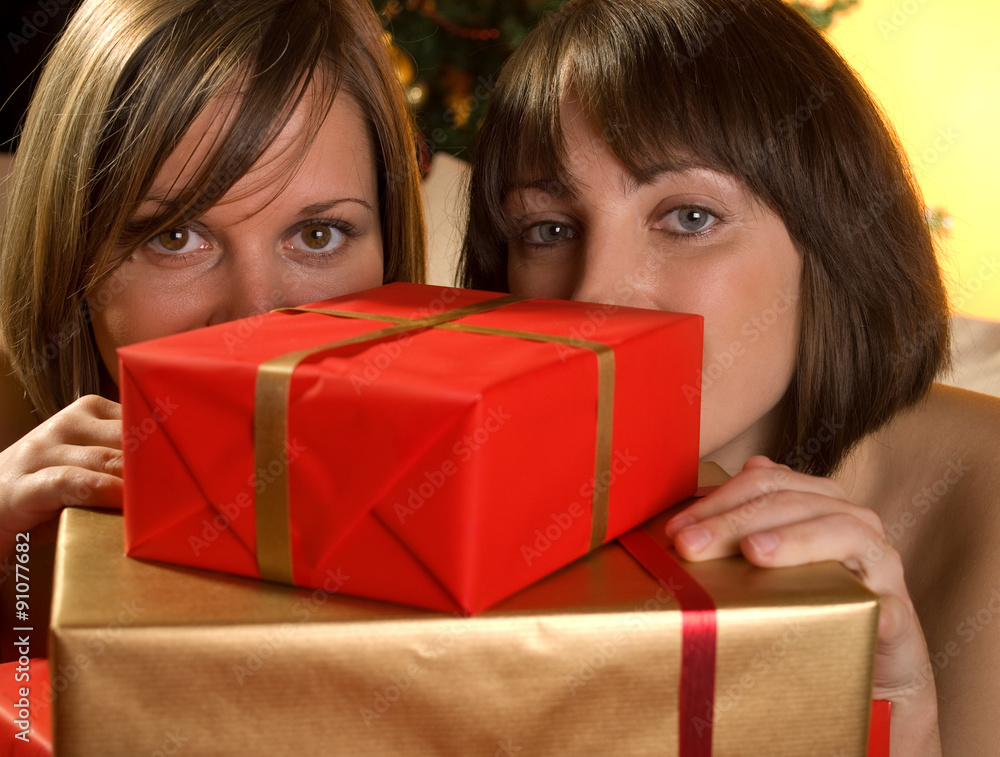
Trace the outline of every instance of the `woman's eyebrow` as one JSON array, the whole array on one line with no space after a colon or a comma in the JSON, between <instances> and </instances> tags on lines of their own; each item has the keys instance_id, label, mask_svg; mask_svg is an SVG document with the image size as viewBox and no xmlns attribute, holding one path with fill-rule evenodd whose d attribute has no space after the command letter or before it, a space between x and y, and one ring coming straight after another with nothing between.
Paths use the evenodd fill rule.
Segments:
<instances>
[{"instance_id":1,"label":"woman's eyebrow","mask_svg":"<svg viewBox=\"0 0 1000 757\"><path fill-rule=\"evenodd\" d=\"M620 190L626 196L631 195L643 188L654 184L671 174L680 176L688 173L695 168L682 166L672 161L650 166L643 171L644 175L642 178L636 176L630 171L623 171L618 181ZM521 191L534 189L544 192L554 197L564 197L570 200L577 200L579 195L574 182L570 176L570 181L542 178L529 181L518 182L512 185L503 196L504 201L511 194Z\"/></svg>"},{"instance_id":2,"label":"woman's eyebrow","mask_svg":"<svg viewBox=\"0 0 1000 757\"><path fill-rule=\"evenodd\" d=\"M503 196L504 202L511 194L528 190L536 190L541 191L553 197L561 197L572 201L578 199L579 195L574 183L568 183L555 179L537 179L532 181L519 182L511 186ZM661 166L655 166L649 169L647 177L640 179L628 171L623 171L618 180L620 190L625 196L630 196L644 187L654 184L668 174L674 173L679 174L684 172L675 165L670 164Z\"/></svg>"},{"instance_id":3,"label":"woman's eyebrow","mask_svg":"<svg viewBox=\"0 0 1000 757\"><path fill-rule=\"evenodd\" d=\"M510 195L515 193L533 189L546 193L553 197L564 197L570 200L574 200L578 198L578 193L573 185L556 179L535 179L537 180L516 183L507 189L502 198L504 202Z\"/></svg>"},{"instance_id":4,"label":"woman's eyebrow","mask_svg":"<svg viewBox=\"0 0 1000 757\"><path fill-rule=\"evenodd\" d=\"M680 166L674 161L661 164L655 164L641 169L644 176L640 178L630 171L624 171L619 179L620 188L623 194L630 195L645 187L653 185L667 177L673 175L679 178L684 178L692 172L693 168Z\"/></svg>"},{"instance_id":5,"label":"woman's eyebrow","mask_svg":"<svg viewBox=\"0 0 1000 757\"><path fill-rule=\"evenodd\" d=\"M640 178L629 172L623 173L619 178L620 189L624 195L628 196L646 187L652 186L665 181L683 182L689 185L693 182L696 187L707 187L724 192L733 192L733 183L729 178L715 169L698 164L682 165L675 163L661 165L654 165L643 171L644 176Z\"/></svg>"},{"instance_id":6,"label":"woman's eyebrow","mask_svg":"<svg viewBox=\"0 0 1000 757\"><path fill-rule=\"evenodd\" d=\"M347 197L334 199L308 205L303 208L299 213L300 216L312 216L324 213L340 205L351 203L360 205L370 211L374 212L373 206L368 202L361 198Z\"/></svg>"},{"instance_id":7,"label":"woman's eyebrow","mask_svg":"<svg viewBox=\"0 0 1000 757\"><path fill-rule=\"evenodd\" d=\"M191 208L169 199L152 196L148 196L141 204L145 205L155 203L155 210L151 212L138 211L129 219L128 227L132 229L139 228L159 217L165 216L170 217L177 215L184 209L193 220L212 208L202 211L195 206ZM326 200L305 206L298 212L297 217L306 217L320 215L340 205L351 203L360 205L369 211L374 212L373 206L363 198L347 197Z\"/></svg>"},{"instance_id":8,"label":"woman's eyebrow","mask_svg":"<svg viewBox=\"0 0 1000 757\"><path fill-rule=\"evenodd\" d=\"M622 172L619 179L620 191L627 196L631 195L646 187L651 186L671 176L681 177L687 172L673 163L641 167L643 176L639 177L627 170Z\"/></svg>"}]
</instances>

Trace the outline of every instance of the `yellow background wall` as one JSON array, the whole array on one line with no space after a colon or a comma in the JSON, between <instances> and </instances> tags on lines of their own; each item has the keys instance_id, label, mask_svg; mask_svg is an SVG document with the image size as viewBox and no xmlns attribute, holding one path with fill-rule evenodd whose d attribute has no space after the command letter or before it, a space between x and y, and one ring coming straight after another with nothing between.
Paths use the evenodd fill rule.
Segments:
<instances>
[{"instance_id":1,"label":"yellow background wall","mask_svg":"<svg viewBox=\"0 0 1000 757\"><path fill-rule=\"evenodd\" d=\"M828 32L834 44L862 76L896 126L929 206L943 208L953 219L949 234L939 240L940 259L949 281L953 306L957 312L1000 320L1000 60L1000 3L993 0L862 0L858 6L840 16Z\"/></svg>"}]
</instances>

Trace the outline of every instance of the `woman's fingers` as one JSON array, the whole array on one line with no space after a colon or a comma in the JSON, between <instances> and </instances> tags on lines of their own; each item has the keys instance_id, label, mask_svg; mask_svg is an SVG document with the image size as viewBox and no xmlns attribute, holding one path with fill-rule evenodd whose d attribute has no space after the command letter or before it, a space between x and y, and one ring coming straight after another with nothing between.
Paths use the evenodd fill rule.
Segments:
<instances>
[{"instance_id":1,"label":"woman's fingers","mask_svg":"<svg viewBox=\"0 0 1000 757\"><path fill-rule=\"evenodd\" d=\"M681 557L690 560L712 559L739 553L743 542L750 536L754 553L763 555L772 553L776 546L774 542L776 530L797 523L824 516L845 515L848 522L866 527L866 538L878 540L882 530L881 522L871 511L816 492L789 490L782 490L742 503L699 520L689 523L676 519L668 525L668 533Z\"/></svg>"},{"instance_id":2,"label":"woman's fingers","mask_svg":"<svg viewBox=\"0 0 1000 757\"><path fill-rule=\"evenodd\" d=\"M684 559L693 560L713 559L739 553L741 541L752 534L760 534L778 528L791 522L831 512L837 506L833 501L817 495L795 491L791 492L777 492L710 514L700 513L705 517L672 533L669 527L667 532L672 538L676 549Z\"/></svg>"},{"instance_id":3,"label":"woman's fingers","mask_svg":"<svg viewBox=\"0 0 1000 757\"><path fill-rule=\"evenodd\" d=\"M843 500L845 495L841 487L832 480L794 472L786 466L776 464L764 457L756 457L748 461L743 470L712 493L694 503L669 521L666 526L667 535L671 536L684 527L722 513L726 513L741 505L757 502L760 507L770 496L783 491L795 491L818 494L838 500Z\"/></svg>"},{"instance_id":4,"label":"woman's fingers","mask_svg":"<svg viewBox=\"0 0 1000 757\"><path fill-rule=\"evenodd\" d=\"M121 425L115 421L106 421L102 423L117 424L117 445L100 444L100 440L88 440L87 444L74 444L53 440L44 434L27 437L5 451L5 456L9 461L7 477L16 476L30 476L54 467L68 466L121 476L123 467L123 454L120 447Z\"/></svg>"},{"instance_id":5,"label":"woman's fingers","mask_svg":"<svg viewBox=\"0 0 1000 757\"><path fill-rule=\"evenodd\" d=\"M117 402L112 401L98 395L91 394L83 396L67 406L67 409L78 410L83 413L102 420L116 420L121 421L122 417L121 405Z\"/></svg>"},{"instance_id":6,"label":"woman's fingers","mask_svg":"<svg viewBox=\"0 0 1000 757\"><path fill-rule=\"evenodd\" d=\"M0 530L9 534L25 531L53 518L64 506L120 507L123 493L122 430L120 405L100 397L90 396L80 399L47 420L11 446L0 452Z\"/></svg>"},{"instance_id":7,"label":"woman's fingers","mask_svg":"<svg viewBox=\"0 0 1000 757\"><path fill-rule=\"evenodd\" d=\"M61 443L81 446L94 445L121 449L122 426L121 421L121 405L96 395L88 395L79 399L60 412L48 419L28 435L25 439L36 438L49 445Z\"/></svg>"},{"instance_id":8,"label":"woman's fingers","mask_svg":"<svg viewBox=\"0 0 1000 757\"><path fill-rule=\"evenodd\" d=\"M111 474L121 477L123 468L123 454L120 449L98 446L76 446L65 444L49 448L35 459L38 472L65 467L78 468L95 472Z\"/></svg>"},{"instance_id":9,"label":"woman's fingers","mask_svg":"<svg viewBox=\"0 0 1000 757\"><path fill-rule=\"evenodd\" d=\"M795 521L748 535L741 542L742 553L754 564L770 567L792 566L831 560L839 562L860 577L874 592L906 593L901 562L881 533L849 512L832 510L806 520Z\"/></svg>"},{"instance_id":10,"label":"woman's fingers","mask_svg":"<svg viewBox=\"0 0 1000 757\"><path fill-rule=\"evenodd\" d=\"M122 425L120 404L93 395L88 395L76 401L35 428L19 441L3 452L4 468L18 475L30 474L51 466L70 465L97 471L121 474Z\"/></svg>"},{"instance_id":11,"label":"woman's fingers","mask_svg":"<svg viewBox=\"0 0 1000 757\"><path fill-rule=\"evenodd\" d=\"M764 556L776 547L774 529L796 522L836 513L847 513L868 526L875 534L876 541L883 533L882 522L873 511L850 504L840 486L831 480L795 472L764 457L755 457L746 462L743 470L727 482L668 521L665 529L681 556L690 560L712 559L739 553L746 537L754 536L750 544L754 553Z\"/></svg>"},{"instance_id":12,"label":"woman's fingers","mask_svg":"<svg viewBox=\"0 0 1000 757\"><path fill-rule=\"evenodd\" d=\"M749 562L764 567L793 566L826 561L836 561L855 573L881 600L872 697L892 700L895 706L917 713L915 717L933 716L936 709L933 680L925 675L930 667L926 643L905 583L901 558L887 541L881 520L874 511L850 503L841 488L830 480L797 473L764 457L752 458L736 476L668 522L666 529L681 557L690 560L702 560L742 553Z\"/></svg>"},{"instance_id":13,"label":"woman's fingers","mask_svg":"<svg viewBox=\"0 0 1000 757\"><path fill-rule=\"evenodd\" d=\"M65 506L84 506L120 509L123 495L123 480L119 475L67 466L47 467L34 475L20 477L6 493L0 507L3 512L2 525L3 530L13 533L26 531L53 517Z\"/></svg>"},{"instance_id":14,"label":"woman's fingers","mask_svg":"<svg viewBox=\"0 0 1000 757\"><path fill-rule=\"evenodd\" d=\"M763 455L758 455L748 459L744 464L743 471L752 468L762 468L781 469L792 470L788 467L780 464Z\"/></svg>"},{"instance_id":15,"label":"woman's fingers","mask_svg":"<svg viewBox=\"0 0 1000 757\"><path fill-rule=\"evenodd\" d=\"M919 694L929 682L926 678L927 667L926 644L914 609L907 595L882 594L880 598L879 625L873 699L895 699Z\"/></svg>"},{"instance_id":16,"label":"woman's fingers","mask_svg":"<svg viewBox=\"0 0 1000 757\"><path fill-rule=\"evenodd\" d=\"M97 470L69 465L48 467L32 476L25 478L22 484L22 495L26 501L35 501L42 504L45 509L56 509L61 506L71 505L88 506L120 506L123 483L121 476L106 470Z\"/></svg>"}]
</instances>

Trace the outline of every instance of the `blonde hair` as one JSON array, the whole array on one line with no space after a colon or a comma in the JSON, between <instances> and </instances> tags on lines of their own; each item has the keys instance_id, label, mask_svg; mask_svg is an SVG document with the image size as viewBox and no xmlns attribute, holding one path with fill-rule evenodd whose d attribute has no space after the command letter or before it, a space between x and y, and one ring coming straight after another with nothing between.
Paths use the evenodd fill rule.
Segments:
<instances>
[{"instance_id":1,"label":"blonde hair","mask_svg":"<svg viewBox=\"0 0 1000 757\"><path fill-rule=\"evenodd\" d=\"M0 330L15 374L40 418L48 417L80 396L98 391L98 359L90 332L85 302L121 261L121 248L134 247L157 232L193 218L212 206L258 161L314 79L322 82L326 101L311 114L314 130L320 124L340 87L356 101L369 128L376 164L383 243L385 281L423 281L425 265L424 230L414 129L383 40L382 28L367 0L132 0L117 2L87 0L74 16L47 63L32 100L10 182L10 194L0 238ZM209 101L236 83L243 93L226 130L193 180L163 213L136 228L128 222L168 155Z\"/></svg>"}]
</instances>

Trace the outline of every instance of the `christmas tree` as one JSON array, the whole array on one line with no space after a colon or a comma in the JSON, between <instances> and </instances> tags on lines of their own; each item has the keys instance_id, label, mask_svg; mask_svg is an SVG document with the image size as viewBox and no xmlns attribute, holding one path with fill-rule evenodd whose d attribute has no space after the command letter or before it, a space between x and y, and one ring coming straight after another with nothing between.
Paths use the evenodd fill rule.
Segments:
<instances>
[{"instance_id":1,"label":"christmas tree","mask_svg":"<svg viewBox=\"0 0 1000 757\"><path fill-rule=\"evenodd\" d=\"M825 30L832 24L836 16L858 4L859 0L834 0L820 3L792 1L788 4L800 11L818 27Z\"/></svg>"},{"instance_id":2,"label":"christmas tree","mask_svg":"<svg viewBox=\"0 0 1000 757\"><path fill-rule=\"evenodd\" d=\"M397 72L417 117L418 123L431 150L442 150L466 158L499 71L506 59L544 15L559 10L567 0L510 0L501 3L490 0L372 0L386 27ZM827 28L838 14L857 4L859 0L834 0L830 2L789 2L820 28Z\"/></svg>"},{"instance_id":3,"label":"christmas tree","mask_svg":"<svg viewBox=\"0 0 1000 757\"><path fill-rule=\"evenodd\" d=\"M567 0L511 0L502 3L484 0L373 0L393 43L391 48L397 72L407 92L408 100L416 111L418 123L432 150L443 150L466 158L477 127L484 113L498 73L503 63L545 13L558 10Z\"/></svg>"}]
</instances>

